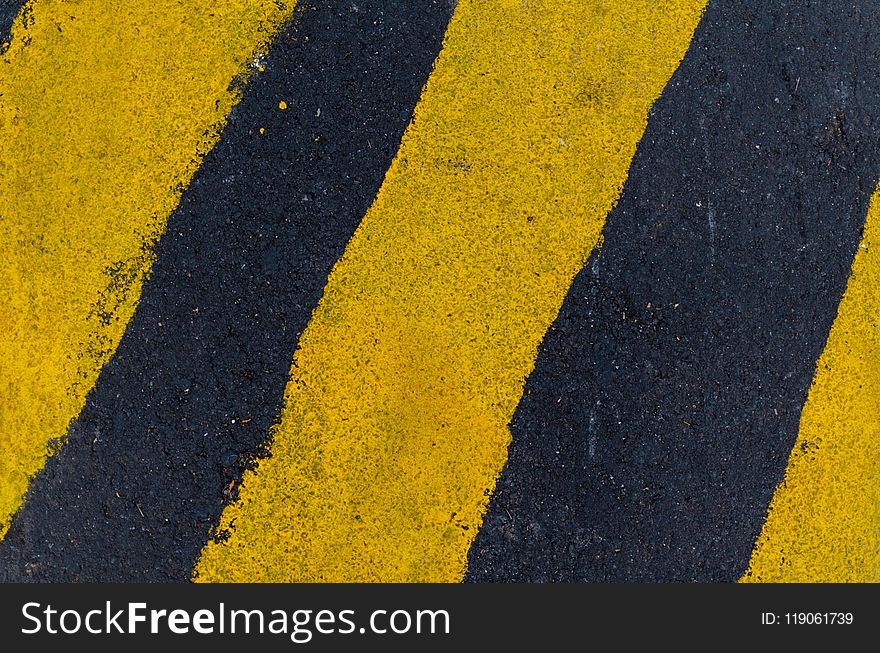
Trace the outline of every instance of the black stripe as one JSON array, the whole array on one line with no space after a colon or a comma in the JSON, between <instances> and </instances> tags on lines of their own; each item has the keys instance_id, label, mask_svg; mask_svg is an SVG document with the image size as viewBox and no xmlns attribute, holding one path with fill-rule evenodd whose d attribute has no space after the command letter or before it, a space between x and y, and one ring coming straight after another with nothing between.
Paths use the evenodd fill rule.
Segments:
<instances>
[{"instance_id":1,"label":"black stripe","mask_svg":"<svg viewBox=\"0 0 880 653\"><path fill-rule=\"evenodd\" d=\"M470 555L468 580L599 581L736 580L743 571L796 436L801 408L842 294L880 168L880 8L875 2L745 1L713 1L682 64L654 108L621 199L605 226L604 244L577 277L545 342L511 426L513 439L508 462Z\"/></svg>"},{"instance_id":2,"label":"black stripe","mask_svg":"<svg viewBox=\"0 0 880 653\"><path fill-rule=\"evenodd\" d=\"M398 0L389 2L307 2L273 46L264 72L253 79L214 150L205 159L156 249L157 260L134 317L115 355L102 373L64 447L34 479L25 502L0 549L0 575L13 580L185 581L229 497L227 490L253 460L278 412L297 340L319 298L329 272L377 192L437 54L453 7L449 0Z\"/></svg>"},{"instance_id":3,"label":"black stripe","mask_svg":"<svg viewBox=\"0 0 880 653\"><path fill-rule=\"evenodd\" d=\"M12 25L22 6L26 4L26 0L0 0L0 53L2 53L11 36L11 31Z\"/></svg>"}]
</instances>

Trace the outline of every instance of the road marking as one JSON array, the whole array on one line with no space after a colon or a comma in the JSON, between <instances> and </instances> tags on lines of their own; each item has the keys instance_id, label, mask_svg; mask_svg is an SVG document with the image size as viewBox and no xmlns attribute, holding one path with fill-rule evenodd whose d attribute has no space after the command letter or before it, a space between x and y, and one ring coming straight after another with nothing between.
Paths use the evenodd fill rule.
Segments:
<instances>
[{"instance_id":1,"label":"road marking","mask_svg":"<svg viewBox=\"0 0 880 653\"><path fill-rule=\"evenodd\" d=\"M0 537L6 532L11 514L18 508L28 483L81 408L102 367L114 351L133 312L151 262L150 250L203 155L210 149L239 94L232 84L292 10L293 2L260 2L256 0L133 0L120 4L83 0L76 3L40 0L27 5L14 22L10 46L0 59L0 332Z\"/></svg>"},{"instance_id":2,"label":"road marking","mask_svg":"<svg viewBox=\"0 0 880 653\"><path fill-rule=\"evenodd\" d=\"M303 0L261 61L261 73L251 79L223 135L190 182L155 249L150 276L120 344L100 374L60 451L30 480L27 497L0 545L0 581L54 582L101 581L127 582L186 581L225 506L236 497L241 474L267 442L270 427L277 420L297 343L321 297L329 275L380 189L442 44L453 7L437 0L359 4L357 12L344 10L351 5ZM279 97L288 107L279 111Z\"/></svg>"},{"instance_id":3,"label":"road marking","mask_svg":"<svg viewBox=\"0 0 880 653\"><path fill-rule=\"evenodd\" d=\"M863 80L862 70L880 51L869 26L880 10L873 6L869 21L838 2L794 6L786 0L754 4L710 2L688 52L654 109L618 204L606 222L602 245L572 284L558 318L548 332L511 424L512 443L482 526L469 552L467 581L566 582L735 582L742 577L797 438L800 418L816 368L844 292L880 172L879 79ZM838 93L840 85L859 89L851 95ZM590 423L598 436L590 451ZM766 64L791 60L790 68ZM848 41L871 45L853 50ZM837 55L852 49L856 58Z\"/></svg>"},{"instance_id":4,"label":"road marking","mask_svg":"<svg viewBox=\"0 0 880 653\"><path fill-rule=\"evenodd\" d=\"M240 501L225 510L218 539L208 544L197 567L198 580L460 581L468 550L506 456L509 422L546 329L555 317L571 281L599 239L605 217L618 198L650 108L683 56L705 4L701 1L655 2L506 1L493 3L461 0L414 118L379 195L334 270L294 360L283 413L269 457L244 478Z\"/></svg>"},{"instance_id":5,"label":"road marking","mask_svg":"<svg viewBox=\"0 0 880 653\"><path fill-rule=\"evenodd\" d=\"M743 582L880 582L880 400L880 230L880 192L873 195L863 236L853 263L851 276L818 366L801 418L799 432L782 482L778 487Z\"/></svg>"}]
</instances>

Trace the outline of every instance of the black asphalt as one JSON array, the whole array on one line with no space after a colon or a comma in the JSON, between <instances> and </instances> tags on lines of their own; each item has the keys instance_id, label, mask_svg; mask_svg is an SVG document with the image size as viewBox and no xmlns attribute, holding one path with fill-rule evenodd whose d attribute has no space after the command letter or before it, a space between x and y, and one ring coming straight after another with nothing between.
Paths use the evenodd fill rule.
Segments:
<instances>
[{"instance_id":1,"label":"black asphalt","mask_svg":"<svg viewBox=\"0 0 880 653\"><path fill-rule=\"evenodd\" d=\"M7 42L11 33L11 27L15 18L24 4L26 0L0 0L0 52L4 51L3 44Z\"/></svg>"},{"instance_id":2,"label":"black asphalt","mask_svg":"<svg viewBox=\"0 0 880 653\"><path fill-rule=\"evenodd\" d=\"M802 405L842 294L880 168L880 6L875 2L763 1L712 1L683 63L654 108L619 203L606 222L603 245L577 277L545 342L512 423L510 457L470 555L469 581L734 581L742 574L795 439Z\"/></svg>"},{"instance_id":3,"label":"black asphalt","mask_svg":"<svg viewBox=\"0 0 880 653\"><path fill-rule=\"evenodd\" d=\"M276 40L266 61L266 70L251 81L216 146L197 173L156 249L156 261L136 312L113 358L105 367L65 445L33 480L25 502L0 547L0 579L23 581L167 581L188 579L202 546L214 533L220 512L236 493L233 484L264 447L268 430L277 417L297 340L318 300L330 270L376 194L438 52L454 4L448 0L397 0L384 2L302 2L289 27Z\"/></svg>"}]
</instances>

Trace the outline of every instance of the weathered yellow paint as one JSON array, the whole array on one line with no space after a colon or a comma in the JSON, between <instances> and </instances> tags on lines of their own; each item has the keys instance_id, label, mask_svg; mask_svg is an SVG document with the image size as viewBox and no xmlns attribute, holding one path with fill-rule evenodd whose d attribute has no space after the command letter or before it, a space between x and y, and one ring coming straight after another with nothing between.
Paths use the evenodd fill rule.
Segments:
<instances>
[{"instance_id":1,"label":"weathered yellow paint","mask_svg":"<svg viewBox=\"0 0 880 653\"><path fill-rule=\"evenodd\" d=\"M790 457L783 482L778 487L743 582L880 582L880 191L872 199L863 236L855 257L850 279L823 352L801 418L798 437Z\"/></svg>"},{"instance_id":2,"label":"weathered yellow paint","mask_svg":"<svg viewBox=\"0 0 880 653\"><path fill-rule=\"evenodd\" d=\"M14 22L11 43L0 59L0 537L20 502L30 476L38 470L79 411L102 366L114 350L132 313L151 262L149 251L202 157L213 145L239 93L230 87L291 11L293 2L246 0L129 0L125 2L38 0L29 4Z\"/></svg>"},{"instance_id":3,"label":"weathered yellow paint","mask_svg":"<svg viewBox=\"0 0 880 653\"><path fill-rule=\"evenodd\" d=\"M414 118L378 196L332 274L295 357L280 424L275 430L271 456L245 477L239 502L226 509L221 524L232 536L206 546L196 570L199 581L458 581L465 571L466 555L506 457L508 425L542 337L556 315L571 281L597 242L605 217L617 200L649 109L683 56L704 6L704 1L460 0Z\"/></svg>"}]
</instances>

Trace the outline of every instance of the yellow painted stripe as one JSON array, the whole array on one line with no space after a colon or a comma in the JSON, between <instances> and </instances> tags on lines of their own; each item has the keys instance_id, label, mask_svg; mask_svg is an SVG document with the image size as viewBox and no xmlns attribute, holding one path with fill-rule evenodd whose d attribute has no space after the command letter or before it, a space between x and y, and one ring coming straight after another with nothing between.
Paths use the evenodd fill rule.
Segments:
<instances>
[{"instance_id":1,"label":"yellow painted stripe","mask_svg":"<svg viewBox=\"0 0 880 653\"><path fill-rule=\"evenodd\" d=\"M880 582L880 191L872 199L862 240L853 263L851 276L827 342L818 363L816 375L802 413L798 436L782 483L778 487L743 582Z\"/></svg>"},{"instance_id":2,"label":"yellow painted stripe","mask_svg":"<svg viewBox=\"0 0 880 653\"><path fill-rule=\"evenodd\" d=\"M29 480L79 411L101 368L115 349L137 301L151 261L149 251L204 154L211 148L238 95L229 84L248 67L294 4L255 0L131 0L125 2L36 0L15 20L11 45L0 59L0 536L5 533L11 514L17 509Z\"/></svg>"},{"instance_id":3,"label":"yellow painted stripe","mask_svg":"<svg viewBox=\"0 0 880 653\"><path fill-rule=\"evenodd\" d=\"M650 106L682 58L705 3L698 1L461 0L448 30L445 44L400 149L377 198L335 269L296 353L282 417L269 457L244 479L239 503L226 508L221 527L232 532L226 542L207 544L197 569L198 580L457 581L464 575L466 555L506 457L508 425L543 335L556 315L571 281L597 242L605 217L618 197Z\"/></svg>"}]
</instances>

